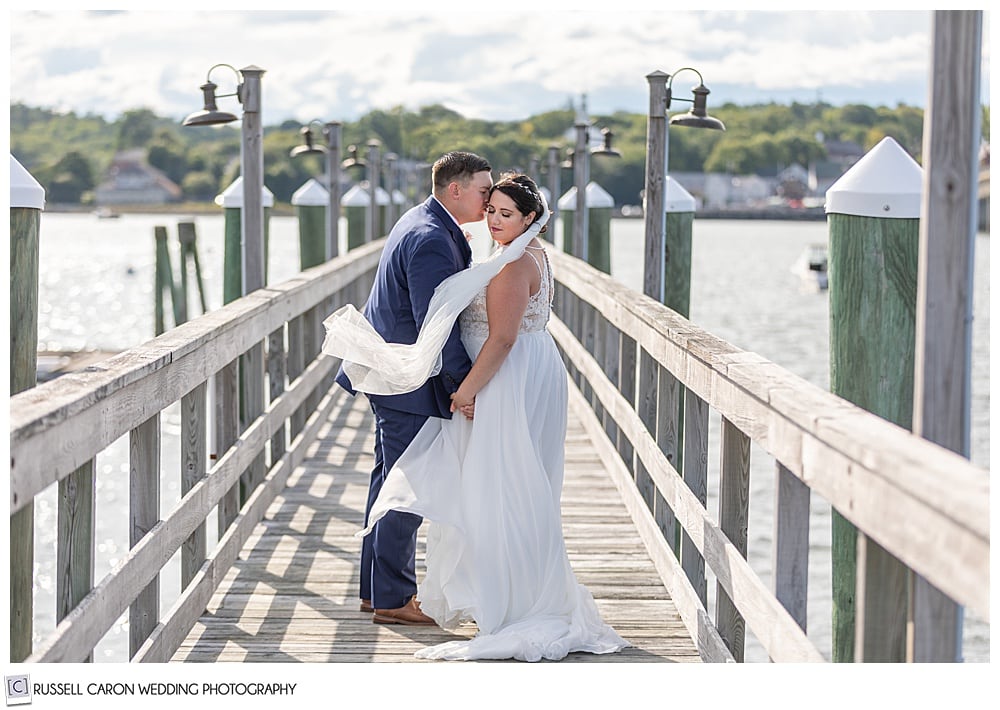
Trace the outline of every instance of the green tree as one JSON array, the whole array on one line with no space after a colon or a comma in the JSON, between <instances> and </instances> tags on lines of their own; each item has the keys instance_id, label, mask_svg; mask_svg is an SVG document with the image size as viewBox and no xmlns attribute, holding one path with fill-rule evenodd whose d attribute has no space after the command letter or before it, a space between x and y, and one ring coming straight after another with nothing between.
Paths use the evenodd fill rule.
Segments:
<instances>
[{"instance_id":1,"label":"green tree","mask_svg":"<svg viewBox=\"0 0 1000 710\"><path fill-rule=\"evenodd\" d=\"M63 156L55 165L46 187L47 199L54 203L79 203L84 193L94 189L95 185L94 171L88 159L81 152L71 151Z\"/></svg>"},{"instance_id":2,"label":"green tree","mask_svg":"<svg viewBox=\"0 0 1000 710\"><path fill-rule=\"evenodd\" d=\"M206 171L192 171L185 176L180 184L186 200L203 201L209 201L214 199L216 195L220 193L218 181L214 175Z\"/></svg>"},{"instance_id":3,"label":"green tree","mask_svg":"<svg viewBox=\"0 0 1000 710\"><path fill-rule=\"evenodd\" d=\"M159 129L148 145L147 159L150 165L164 172L170 179L179 184L183 181L189 169L187 154L188 148L174 131Z\"/></svg>"},{"instance_id":4,"label":"green tree","mask_svg":"<svg viewBox=\"0 0 1000 710\"><path fill-rule=\"evenodd\" d=\"M156 115L148 109L138 109L125 112L122 118L118 123L117 150L123 150L148 146L153 138L157 121Z\"/></svg>"}]
</instances>

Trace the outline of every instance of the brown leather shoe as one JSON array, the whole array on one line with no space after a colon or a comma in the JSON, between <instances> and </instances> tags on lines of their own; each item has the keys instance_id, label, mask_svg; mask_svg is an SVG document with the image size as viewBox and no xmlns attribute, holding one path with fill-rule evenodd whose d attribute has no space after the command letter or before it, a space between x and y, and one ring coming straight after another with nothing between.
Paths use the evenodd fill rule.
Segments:
<instances>
[{"instance_id":1,"label":"brown leather shoe","mask_svg":"<svg viewBox=\"0 0 1000 710\"><path fill-rule=\"evenodd\" d=\"M414 596L402 607L395 609L374 609L373 623L424 626L437 626L436 621L419 610L419 604Z\"/></svg>"},{"instance_id":2,"label":"brown leather shoe","mask_svg":"<svg viewBox=\"0 0 1000 710\"><path fill-rule=\"evenodd\" d=\"M368 613L373 613L374 609L373 608L370 600L366 599L361 599L359 608L361 612Z\"/></svg>"}]
</instances>

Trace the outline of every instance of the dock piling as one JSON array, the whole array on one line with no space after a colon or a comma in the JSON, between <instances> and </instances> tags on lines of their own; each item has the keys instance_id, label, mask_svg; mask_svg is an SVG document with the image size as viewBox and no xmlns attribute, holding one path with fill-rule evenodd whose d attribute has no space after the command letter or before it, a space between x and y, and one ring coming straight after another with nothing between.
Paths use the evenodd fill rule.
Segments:
<instances>
[{"instance_id":1,"label":"dock piling","mask_svg":"<svg viewBox=\"0 0 1000 710\"><path fill-rule=\"evenodd\" d=\"M906 429L911 429L913 404L914 340L919 219L921 196L921 167L891 138L884 138L828 190L826 205L829 227L830 391ZM833 661L897 662L905 660L906 624L906 567L871 539L859 533L835 508L832 514Z\"/></svg>"},{"instance_id":2,"label":"dock piling","mask_svg":"<svg viewBox=\"0 0 1000 710\"><path fill-rule=\"evenodd\" d=\"M38 333L38 287L40 219L45 200L45 191L11 154L10 168L10 395L35 387L36 381ZM18 663L30 655L32 648L33 620L32 602L34 527L33 501L10 517L10 659Z\"/></svg>"},{"instance_id":3,"label":"dock piling","mask_svg":"<svg viewBox=\"0 0 1000 710\"><path fill-rule=\"evenodd\" d=\"M315 179L310 179L293 194L291 204L295 206L298 222L300 257L300 269L304 270L323 263L326 257L326 214L328 209L329 195L326 189Z\"/></svg>"}]
</instances>

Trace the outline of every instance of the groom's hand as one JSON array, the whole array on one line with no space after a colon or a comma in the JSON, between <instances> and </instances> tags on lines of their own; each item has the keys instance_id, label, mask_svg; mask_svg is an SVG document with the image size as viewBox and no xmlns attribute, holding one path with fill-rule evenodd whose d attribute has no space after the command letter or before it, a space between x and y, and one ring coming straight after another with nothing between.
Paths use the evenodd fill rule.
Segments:
<instances>
[{"instance_id":1,"label":"groom's hand","mask_svg":"<svg viewBox=\"0 0 1000 710\"><path fill-rule=\"evenodd\" d=\"M451 401L450 412L460 411L468 419L472 419L474 415L474 408L475 398L468 399L462 396L461 392L458 391L450 395Z\"/></svg>"}]
</instances>

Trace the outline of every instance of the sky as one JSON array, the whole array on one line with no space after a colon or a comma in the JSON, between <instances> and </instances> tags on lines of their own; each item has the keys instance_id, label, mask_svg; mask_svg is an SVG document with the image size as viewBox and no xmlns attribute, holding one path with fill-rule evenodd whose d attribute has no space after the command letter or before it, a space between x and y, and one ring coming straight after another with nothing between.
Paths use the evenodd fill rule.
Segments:
<instances>
[{"instance_id":1,"label":"sky","mask_svg":"<svg viewBox=\"0 0 1000 710\"><path fill-rule=\"evenodd\" d=\"M379 10L346 12L310 9L262 12L230 9L212 2L210 11L66 10L64 2L50 9L10 12L10 102L115 119L128 109L145 108L179 120L202 107L200 86L208 76L219 86L218 108L240 115L234 93L240 68L262 67L262 116L265 126L289 120L352 121L373 109L417 108L438 102L468 118L511 121L585 101L589 114L648 111L648 74L656 70L675 75L674 96L688 98L700 75L711 92L708 105L778 102L926 106L930 61L932 11L787 11L779 7L749 11L725 8L696 11L663 9L668 4L618 0L594 11L570 11L584 3L513 1L490 6L466 3L445 15L438 3L375 2ZM984 13L982 102L989 103L990 13ZM670 112L686 111L690 105L676 100Z\"/></svg>"}]
</instances>

